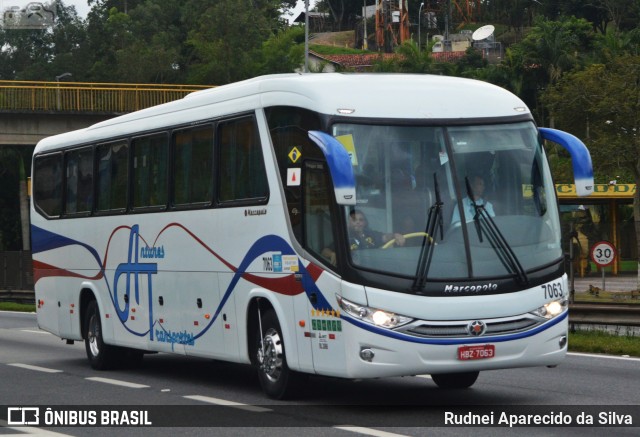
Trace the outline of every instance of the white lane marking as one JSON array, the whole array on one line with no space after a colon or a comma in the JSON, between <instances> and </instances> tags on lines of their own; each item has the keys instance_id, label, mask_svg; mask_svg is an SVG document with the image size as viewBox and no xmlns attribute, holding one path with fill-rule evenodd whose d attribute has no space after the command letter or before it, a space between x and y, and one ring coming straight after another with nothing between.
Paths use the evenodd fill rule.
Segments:
<instances>
[{"instance_id":1,"label":"white lane marking","mask_svg":"<svg viewBox=\"0 0 640 437\"><path fill-rule=\"evenodd\" d=\"M46 368L43 367L26 364L18 363L10 363L7 365L12 366L41 372L50 373L59 373L63 372L62 370Z\"/></svg>"},{"instance_id":2,"label":"white lane marking","mask_svg":"<svg viewBox=\"0 0 640 437\"><path fill-rule=\"evenodd\" d=\"M36 333L39 334L51 335L52 334L46 331L36 330L25 329L21 329L22 332Z\"/></svg>"},{"instance_id":3,"label":"white lane marking","mask_svg":"<svg viewBox=\"0 0 640 437\"><path fill-rule=\"evenodd\" d=\"M109 378L97 377L88 377L84 379L92 381L100 382L113 385L126 387L131 388L147 388L150 386L146 385L140 384L119 380Z\"/></svg>"},{"instance_id":4,"label":"white lane marking","mask_svg":"<svg viewBox=\"0 0 640 437\"><path fill-rule=\"evenodd\" d=\"M568 352L567 355L576 356L588 357L595 358L612 359L617 360L640 361L640 358L624 356L603 355L595 354L582 353Z\"/></svg>"},{"instance_id":5,"label":"white lane marking","mask_svg":"<svg viewBox=\"0 0 640 437\"><path fill-rule=\"evenodd\" d=\"M421 378L428 379L432 379L431 375L427 374L422 374L424 375L416 375L416 377Z\"/></svg>"},{"instance_id":6,"label":"white lane marking","mask_svg":"<svg viewBox=\"0 0 640 437\"><path fill-rule=\"evenodd\" d=\"M29 426L11 427L8 426L8 422L0 419L0 427L20 432L20 434L15 434L15 436L35 435L40 436L48 436L55 437L53 436L65 437L69 437L69 435L46 430L44 429ZM11 435L2 434L3 437L10 437Z\"/></svg>"},{"instance_id":7,"label":"white lane marking","mask_svg":"<svg viewBox=\"0 0 640 437\"><path fill-rule=\"evenodd\" d=\"M334 426L333 428L351 432L361 434L379 437L409 437L402 434L398 434L364 427L353 426L347 425L341 426Z\"/></svg>"},{"instance_id":8,"label":"white lane marking","mask_svg":"<svg viewBox=\"0 0 640 437\"><path fill-rule=\"evenodd\" d=\"M223 406L227 406L253 412L267 412L272 411L271 409L240 403L235 402L227 400L204 396L196 395L191 395L189 396L183 396L184 398L204 402Z\"/></svg>"}]
</instances>

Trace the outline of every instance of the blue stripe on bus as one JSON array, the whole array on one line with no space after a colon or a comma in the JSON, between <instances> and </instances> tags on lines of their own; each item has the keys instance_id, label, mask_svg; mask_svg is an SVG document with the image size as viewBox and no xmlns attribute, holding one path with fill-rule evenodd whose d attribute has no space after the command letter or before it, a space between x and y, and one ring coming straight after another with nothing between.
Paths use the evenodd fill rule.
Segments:
<instances>
[{"instance_id":1,"label":"blue stripe on bus","mask_svg":"<svg viewBox=\"0 0 640 437\"><path fill-rule=\"evenodd\" d=\"M334 137L326 133L319 131L309 131L309 136L319 147L325 156L331 175L333 182L335 188L340 189L347 188L355 190L355 178L350 157L344 146Z\"/></svg>"},{"instance_id":2,"label":"blue stripe on bus","mask_svg":"<svg viewBox=\"0 0 640 437\"><path fill-rule=\"evenodd\" d=\"M591 156L587 148L582 141L573 135L563 131L549 128L538 128L543 138L561 145L569 152L572 158L572 164L574 176L576 183L589 186L593 189L593 172Z\"/></svg>"},{"instance_id":3,"label":"blue stripe on bus","mask_svg":"<svg viewBox=\"0 0 640 437\"><path fill-rule=\"evenodd\" d=\"M84 243L51 232L33 225L31 226L32 246L32 253L34 254L67 246L74 245L78 245L83 247L89 251L96 260L102 269L102 263L99 255L94 248Z\"/></svg>"}]
</instances>

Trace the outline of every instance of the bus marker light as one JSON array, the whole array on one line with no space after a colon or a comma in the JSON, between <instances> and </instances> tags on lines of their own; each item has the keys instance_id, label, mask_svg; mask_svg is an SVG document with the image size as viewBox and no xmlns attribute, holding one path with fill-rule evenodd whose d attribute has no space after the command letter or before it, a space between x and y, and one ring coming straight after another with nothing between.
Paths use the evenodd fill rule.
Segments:
<instances>
[{"instance_id":1,"label":"bus marker light","mask_svg":"<svg viewBox=\"0 0 640 437\"><path fill-rule=\"evenodd\" d=\"M208 318L209 320L211 316L209 315L211 314L205 314L204 318L208 320Z\"/></svg>"},{"instance_id":2,"label":"bus marker light","mask_svg":"<svg viewBox=\"0 0 640 437\"><path fill-rule=\"evenodd\" d=\"M336 334L331 334L330 332L329 337L330 338L328 339L333 340L336 338L335 335Z\"/></svg>"},{"instance_id":3,"label":"bus marker light","mask_svg":"<svg viewBox=\"0 0 640 437\"><path fill-rule=\"evenodd\" d=\"M225 329L230 329L230 323L229 325L228 323L224 325Z\"/></svg>"},{"instance_id":4,"label":"bus marker light","mask_svg":"<svg viewBox=\"0 0 640 437\"><path fill-rule=\"evenodd\" d=\"M159 323L164 323L164 319L162 317L160 320L159 318Z\"/></svg>"},{"instance_id":5,"label":"bus marker light","mask_svg":"<svg viewBox=\"0 0 640 437\"><path fill-rule=\"evenodd\" d=\"M194 326L199 326L199 322L198 321L194 321Z\"/></svg>"},{"instance_id":6,"label":"bus marker light","mask_svg":"<svg viewBox=\"0 0 640 437\"><path fill-rule=\"evenodd\" d=\"M307 325L306 324L305 320L300 320L299 322L299 326L303 328Z\"/></svg>"},{"instance_id":7,"label":"bus marker light","mask_svg":"<svg viewBox=\"0 0 640 437\"><path fill-rule=\"evenodd\" d=\"M135 316L132 315L130 319L133 320L135 320Z\"/></svg>"}]
</instances>

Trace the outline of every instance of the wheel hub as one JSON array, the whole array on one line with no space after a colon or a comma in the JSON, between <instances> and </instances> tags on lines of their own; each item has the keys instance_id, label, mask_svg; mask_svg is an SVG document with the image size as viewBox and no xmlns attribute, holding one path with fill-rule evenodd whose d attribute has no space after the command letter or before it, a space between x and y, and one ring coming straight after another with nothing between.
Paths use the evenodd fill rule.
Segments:
<instances>
[{"instance_id":1,"label":"wheel hub","mask_svg":"<svg viewBox=\"0 0 640 437\"><path fill-rule=\"evenodd\" d=\"M89 342L89 347L91 352L93 356L98 356L100 352L98 342L98 338L100 334L99 330L100 328L95 315L91 317L89 324L87 335Z\"/></svg>"},{"instance_id":2,"label":"wheel hub","mask_svg":"<svg viewBox=\"0 0 640 437\"><path fill-rule=\"evenodd\" d=\"M283 363L283 356L282 343L279 335L277 331L273 329L269 329L260 343L258 350L258 360L261 372L271 381L277 381L280 376Z\"/></svg>"}]
</instances>

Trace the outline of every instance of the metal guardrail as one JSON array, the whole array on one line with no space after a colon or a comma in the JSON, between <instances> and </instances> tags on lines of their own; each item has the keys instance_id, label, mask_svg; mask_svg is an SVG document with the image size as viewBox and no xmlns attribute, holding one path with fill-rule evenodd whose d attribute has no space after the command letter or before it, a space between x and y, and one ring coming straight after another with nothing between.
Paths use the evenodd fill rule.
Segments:
<instances>
[{"instance_id":1,"label":"metal guardrail","mask_svg":"<svg viewBox=\"0 0 640 437\"><path fill-rule=\"evenodd\" d=\"M186 85L132 84L73 82L17 81L0 81L0 111L69 112L116 113L131 112L182 98L192 92L213 87L211 86Z\"/></svg>"},{"instance_id":2,"label":"metal guardrail","mask_svg":"<svg viewBox=\"0 0 640 437\"><path fill-rule=\"evenodd\" d=\"M35 292L31 290L0 290L0 302L12 302L24 304L35 304Z\"/></svg>"},{"instance_id":3,"label":"metal guardrail","mask_svg":"<svg viewBox=\"0 0 640 437\"><path fill-rule=\"evenodd\" d=\"M628 326L632 326L636 327L640 326L640 304L601 303L596 304L588 303L570 304L569 313L569 322L577 324L611 325Z\"/></svg>"}]
</instances>

